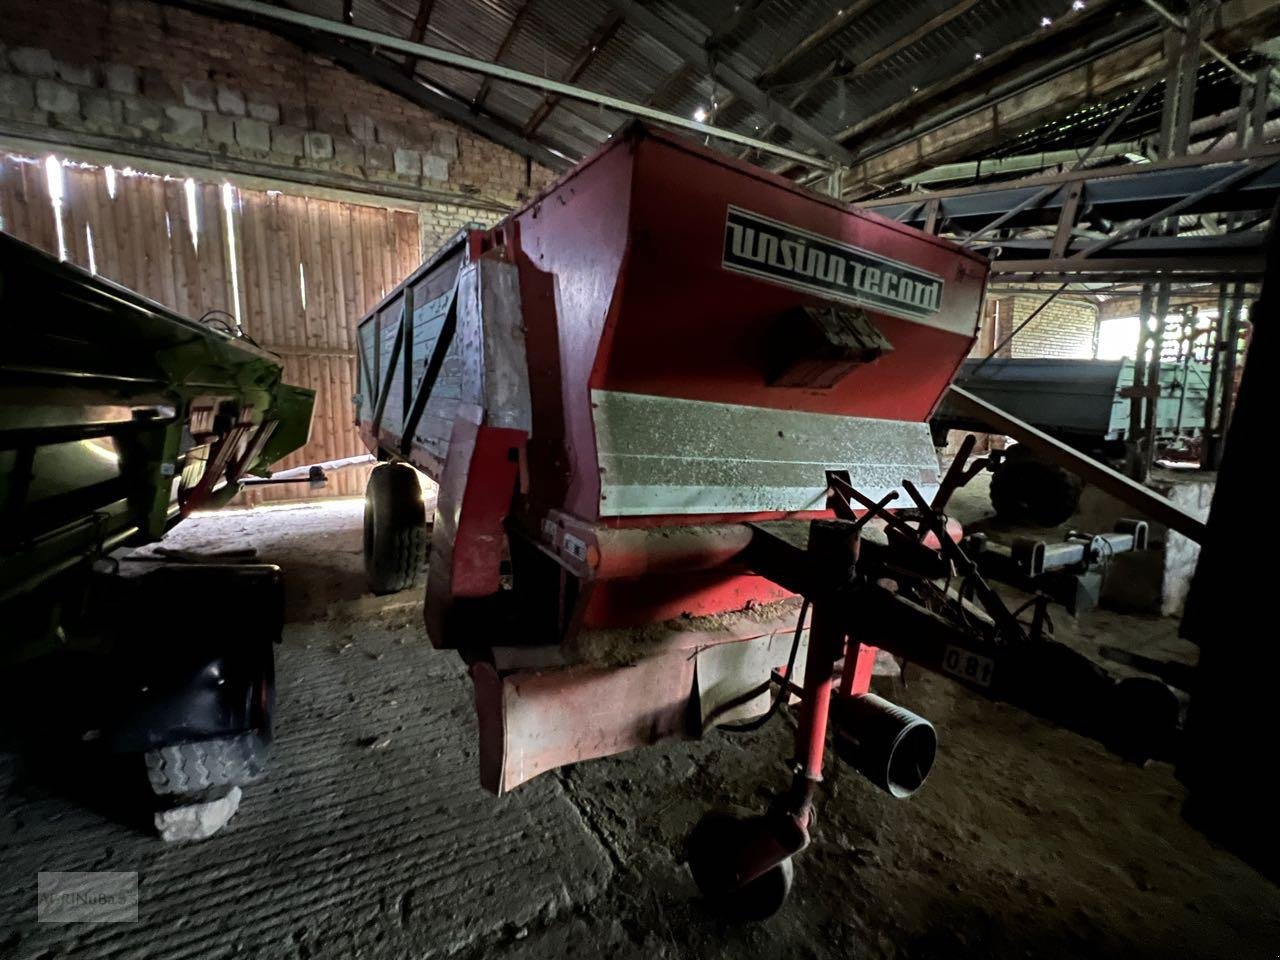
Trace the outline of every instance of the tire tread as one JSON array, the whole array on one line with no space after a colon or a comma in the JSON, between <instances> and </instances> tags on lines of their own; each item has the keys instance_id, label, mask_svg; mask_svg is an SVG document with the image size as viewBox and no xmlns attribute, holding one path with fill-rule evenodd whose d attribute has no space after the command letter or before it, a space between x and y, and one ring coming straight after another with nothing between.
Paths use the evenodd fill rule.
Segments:
<instances>
[{"instance_id":1,"label":"tire tread","mask_svg":"<svg viewBox=\"0 0 1280 960\"><path fill-rule=\"evenodd\" d=\"M259 780L265 774L268 743L259 733L251 732L232 737L169 745L146 752L144 756L149 781L154 792L161 795L191 794L219 786L242 786Z\"/></svg>"}]
</instances>

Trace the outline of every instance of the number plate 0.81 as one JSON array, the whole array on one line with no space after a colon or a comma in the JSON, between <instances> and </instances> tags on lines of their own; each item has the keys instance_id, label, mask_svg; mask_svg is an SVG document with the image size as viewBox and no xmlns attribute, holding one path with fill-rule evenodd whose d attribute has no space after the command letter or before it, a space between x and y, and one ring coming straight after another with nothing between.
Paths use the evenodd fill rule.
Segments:
<instances>
[{"instance_id":1,"label":"number plate 0.81","mask_svg":"<svg viewBox=\"0 0 1280 960\"><path fill-rule=\"evenodd\" d=\"M945 651L942 667L948 673L962 680L984 687L990 686L994 669L994 661L990 658L979 655L960 647L948 646Z\"/></svg>"}]
</instances>

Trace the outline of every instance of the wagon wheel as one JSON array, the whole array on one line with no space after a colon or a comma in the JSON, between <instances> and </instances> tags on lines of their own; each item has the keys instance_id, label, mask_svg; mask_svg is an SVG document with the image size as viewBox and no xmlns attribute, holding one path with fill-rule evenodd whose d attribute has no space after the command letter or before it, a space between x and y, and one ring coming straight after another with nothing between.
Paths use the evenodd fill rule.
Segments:
<instances>
[{"instance_id":1,"label":"wagon wheel","mask_svg":"<svg viewBox=\"0 0 1280 960\"><path fill-rule=\"evenodd\" d=\"M744 922L764 920L778 911L786 900L792 885L794 867L791 858L786 859L744 884L738 883L737 870L742 861L742 852L757 845L761 832L768 829L761 817L742 817L722 812L710 812L701 819L687 838L686 849L689 866L695 882L710 907L727 919Z\"/></svg>"}]
</instances>

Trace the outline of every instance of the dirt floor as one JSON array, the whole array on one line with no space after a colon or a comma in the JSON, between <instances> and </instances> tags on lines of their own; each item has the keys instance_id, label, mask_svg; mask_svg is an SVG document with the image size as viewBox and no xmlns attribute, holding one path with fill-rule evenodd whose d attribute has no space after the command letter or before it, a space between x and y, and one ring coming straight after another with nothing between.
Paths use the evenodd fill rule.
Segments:
<instances>
[{"instance_id":1,"label":"dirt floor","mask_svg":"<svg viewBox=\"0 0 1280 960\"><path fill-rule=\"evenodd\" d=\"M877 679L880 691L934 721L942 743L935 772L918 797L898 803L838 766L822 788L814 843L798 860L795 891L782 911L767 923L730 927L707 913L681 860L682 837L710 805L762 806L786 781L792 721L783 713L754 735L713 734L701 742L671 744L542 776L504 798L492 798L476 785L475 733L469 680L457 659L426 644L417 593L378 599L365 595L360 570L360 502L336 501L220 514L188 521L165 545L199 549L251 546L286 569L289 626L278 656L278 734L269 778L247 789L239 812L221 834L203 843L166 846L124 808L50 782L29 756L0 753L0 877L0 957L512 957L798 957L1275 957L1280 950L1280 890L1186 825L1178 814L1184 793L1167 764L1128 765L1091 742L932 677ZM39 870L140 870L141 912L139 923L61 926L35 923L35 876ZM1189 657L1170 620L1100 613L1059 629L1084 648L1102 641Z\"/></svg>"}]
</instances>

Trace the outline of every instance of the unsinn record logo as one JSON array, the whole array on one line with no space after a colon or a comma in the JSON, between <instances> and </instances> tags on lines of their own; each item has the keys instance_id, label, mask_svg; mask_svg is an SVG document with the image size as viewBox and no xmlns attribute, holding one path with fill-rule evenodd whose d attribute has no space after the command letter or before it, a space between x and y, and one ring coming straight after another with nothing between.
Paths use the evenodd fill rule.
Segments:
<instances>
[{"instance_id":1,"label":"unsinn record logo","mask_svg":"<svg viewBox=\"0 0 1280 960\"><path fill-rule=\"evenodd\" d=\"M822 237L730 205L727 213L722 264L724 268L905 318L921 321L938 312L944 283L939 277L830 238Z\"/></svg>"}]
</instances>

